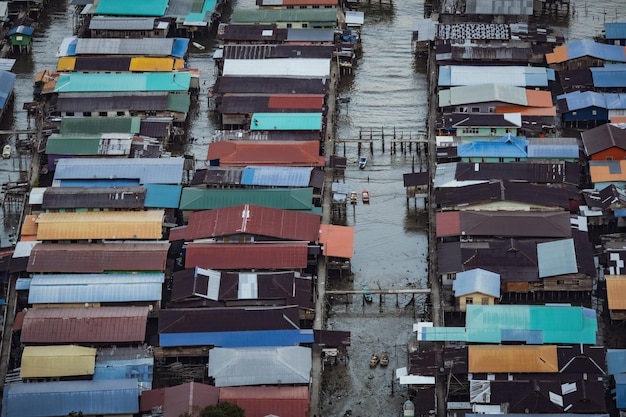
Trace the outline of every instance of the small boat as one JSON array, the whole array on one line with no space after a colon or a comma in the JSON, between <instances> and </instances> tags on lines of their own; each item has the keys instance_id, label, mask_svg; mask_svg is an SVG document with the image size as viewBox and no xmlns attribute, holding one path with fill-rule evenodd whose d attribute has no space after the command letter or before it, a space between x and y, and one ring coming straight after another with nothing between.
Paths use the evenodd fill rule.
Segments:
<instances>
[{"instance_id":1,"label":"small boat","mask_svg":"<svg viewBox=\"0 0 626 417\"><path fill-rule=\"evenodd\" d=\"M368 191L364 189L362 192L362 200L363 204L369 204L370 202L370 196Z\"/></svg>"},{"instance_id":2,"label":"small boat","mask_svg":"<svg viewBox=\"0 0 626 417\"><path fill-rule=\"evenodd\" d=\"M194 46L198 49L203 50L205 49L205 46L201 44L196 42L192 42L193 46Z\"/></svg>"},{"instance_id":3,"label":"small boat","mask_svg":"<svg viewBox=\"0 0 626 417\"><path fill-rule=\"evenodd\" d=\"M366 291L363 295L365 302L370 303L373 301L373 296L370 292L369 294L369 288L366 284L363 288L364 291Z\"/></svg>"},{"instance_id":4,"label":"small boat","mask_svg":"<svg viewBox=\"0 0 626 417\"><path fill-rule=\"evenodd\" d=\"M357 204L358 198L357 200L357 195L356 191L351 191L349 195L349 199L350 203L354 205Z\"/></svg>"},{"instance_id":5,"label":"small boat","mask_svg":"<svg viewBox=\"0 0 626 417\"><path fill-rule=\"evenodd\" d=\"M383 352L380 360L380 364L382 367L386 367L389 363L389 356L390 356L388 352Z\"/></svg>"},{"instance_id":6,"label":"small boat","mask_svg":"<svg viewBox=\"0 0 626 417\"><path fill-rule=\"evenodd\" d=\"M377 366L380 360L380 354L378 353L374 353L370 358L369 364L370 368L373 368Z\"/></svg>"},{"instance_id":7,"label":"small boat","mask_svg":"<svg viewBox=\"0 0 626 417\"><path fill-rule=\"evenodd\" d=\"M3 147L2 156L5 159L9 159L11 156L11 146L7 144Z\"/></svg>"},{"instance_id":8,"label":"small boat","mask_svg":"<svg viewBox=\"0 0 626 417\"><path fill-rule=\"evenodd\" d=\"M358 161L359 169L363 169L366 167L368 160L368 158L366 157L360 157Z\"/></svg>"}]
</instances>

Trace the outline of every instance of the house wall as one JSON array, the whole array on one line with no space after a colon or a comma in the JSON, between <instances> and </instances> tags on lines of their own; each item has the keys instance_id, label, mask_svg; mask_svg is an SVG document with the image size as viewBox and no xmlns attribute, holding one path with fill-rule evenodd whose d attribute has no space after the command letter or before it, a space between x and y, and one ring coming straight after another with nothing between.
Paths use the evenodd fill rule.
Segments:
<instances>
[{"instance_id":1,"label":"house wall","mask_svg":"<svg viewBox=\"0 0 626 417\"><path fill-rule=\"evenodd\" d=\"M480 293L472 293L458 297L459 303L459 307L460 311L466 311L467 304L486 305L495 305L495 298L491 296Z\"/></svg>"},{"instance_id":2,"label":"house wall","mask_svg":"<svg viewBox=\"0 0 626 417\"><path fill-rule=\"evenodd\" d=\"M502 158L496 157L463 157L459 159L463 162L469 162L473 163L480 162L488 163L507 162L525 162L528 158L506 158L500 157Z\"/></svg>"},{"instance_id":3,"label":"house wall","mask_svg":"<svg viewBox=\"0 0 626 417\"><path fill-rule=\"evenodd\" d=\"M90 30L91 36L93 38L130 38L134 39L147 38L164 38L167 36L167 32L165 30L155 29L151 31L147 31L115 30L97 29L99 30Z\"/></svg>"},{"instance_id":4,"label":"house wall","mask_svg":"<svg viewBox=\"0 0 626 417\"><path fill-rule=\"evenodd\" d=\"M603 108L593 107L588 107L590 108L581 109L574 111L567 112L563 114L563 121L603 121L608 120L608 110Z\"/></svg>"},{"instance_id":5,"label":"house wall","mask_svg":"<svg viewBox=\"0 0 626 417\"><path fill-rule=\"evenodd\" d=\"M590 156L590 159L595 161L604 160L617 160L626 159L626 150L621 149L617 147L613 147L602 151L598 152Z\"/></svg>"},{"instance_id":6,"label":"house wall","mask_svg":"<svg viewBox=\"0 0 626 417\"><path fill-rule=\"evenodd\" d=\"M495 136L500 137L510 133L514 136L517 136L518 132L518 128L494 127L496 128L486 127L460 127L456 129L456 136L467 137L475 136L484 137Z\"/></svg>"}]
</instances>

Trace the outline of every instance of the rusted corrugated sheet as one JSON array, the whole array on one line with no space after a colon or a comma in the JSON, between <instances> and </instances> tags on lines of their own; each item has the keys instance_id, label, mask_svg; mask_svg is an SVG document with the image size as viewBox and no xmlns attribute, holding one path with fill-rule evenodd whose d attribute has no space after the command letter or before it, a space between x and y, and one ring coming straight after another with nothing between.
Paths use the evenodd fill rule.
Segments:
<instances>
[{"instance_id":1,"label":"rusted corrugated sheet","mask_svg":"<svg viewBox=\"0 0 626 417\"><path fill-rule=\"evenodd\" d=\"M25 315L20 339L22 343L104 343L127 342L143 342L145 338L148 311L148 307L101 307L99 308L54 308L32 309L28 310Z\"/></svg>"},{"instance_id":2,"label":"rusted corrugated sheet","mask_svg":"<svg viewBox=\"0 0 626 417\"><path fill-rule=\"evenodd\" d=\"M308 417L309 399L309 391L307 386L244 386L240 387L220 387L220 402L229 402L235 404L244 409L246 417L264 417L270 415L297 417Z\"/></svg>"},{"instance_id":3,"label":"rusted corrugated sheet","mask_svg":"<svg viewBox=\"0 0 626 417\"><path fill-rule=\"evenodd\" d=\"M30 254L27 271L33 273L55 272L60 273L99 273L107 271L165 271L169 242L160 242L158 243L104 243L82 244L75 243L69 244L36 244Z\"/></svg>"},{"instance_id":4,"label":"rusted corrugated sheet","mask_svg":"<svg viewBox=\"0 0 626 417\"><path fill-rule=\"evenodd\" d=\"M57 187L48 187L44 193L42 204L42 209L79 208L108 208L131 209L138 209L143 208L146 194L146 187L139 187L91 188Z\"/></svg>"},{"instance_id":5,"label":"rusted corrugated sheet","mask_svg":"<svg viewBox=\"0 0 626 417\"><path fill-rule=\"evenodd\" d=\"M241 141L232 141L214 142L209 145L207 160L219 160L222 166L272 165L279 166L303 166L307 167L314 166L324 166L325 162L324 157L320 155L319 141L268 141L261 142Z\"/></svg>"},{"instance_id":6,"label":"rusted corrugated sheet","mask_svg":"<svg viewBox=\"0 0 626 417\"><path fill-rule=\"evenodd\" d=\"M307 268L308 242L265 242L263 243L237 244L213 243L188 243L184 267L191 268L198 266L203 268L220 269L247 269L251 268L266 269L286 269Z\"/></svg>"},{"instance_id":7,"label":"rusted corrugated sheet","mask_svg":"<svg viewBox=\"0 0 626 417\"><path fill-rule=\"evenodd\" d=\"M179 417L182 415L194 415L195 411L210 405L214 405L218 403L219 395L219 388L212 386L195 382L190 382L175 386L165 389L163 409L163 417Z\"/></svg>"},{"instance_id":8,"label":"rusted corrugated sheet","mask_svg":"<svg viewBox=\"0 0 626 417\"><path fill-rule=\"evenodd\" d=\"M324 95L298 95L276 94L269 97L268 107L271 109L288 109L311 110L322 110L324 105Z\"/></svg>"},{"instance_id":9,"label":"rusted corrugated sheet","mask_svg":"<svg viewBox=\"0 0 626 417\"><path fill-rule=\"evenodd\" d=\"M96 239L160 239L162 235L162 223L164 214L164 210L150 210L148 211L121 211L99 212L61 213L40 213L37 219L37 240L73 240Z\"/></svg>"},{"instance_id":10,"label":"rusted corrugated sheet","mask_svg":"<svg viewBox=\"0 0 626 417\"><path fill-rule=\"evenodd\" d=\"M213 88L215 94L235 93L276 94L326 94L328 87L328 80L320 78L288 78L229 76L219 77Z\"/></svg>"},{"instance_id":11,"label":"rusted corrugated sheet","mask_svg":"<svg viewBox=\"0 0 626 417\"><path fill-rule=\"evenodd\" d=\"M140 111L162 111L167 110L169 92L159 92L157 93L148 93L142 94L136 93L132 95L116 94L91 94L78 96L74 95L69 95L59 96L56 101L55 108L57 112L65 112L80 111L84 112L95 111L115 111L119 110Z\"/></svg>"},{"instance_id":12,"label":"rusted corrugated sheet","mask_svg":"<svg viewBox=\"0 0 626 417\"><path fill-rule=\"evenodd\" d=\"M187 241L201 238L220 237L237 234L257 235L289 240L294 240L312 242L318 240L321 217L318 215L251 205L241 205L221 209L209 210L191 213L184 237Z\"/></svg>"}]
</instances>

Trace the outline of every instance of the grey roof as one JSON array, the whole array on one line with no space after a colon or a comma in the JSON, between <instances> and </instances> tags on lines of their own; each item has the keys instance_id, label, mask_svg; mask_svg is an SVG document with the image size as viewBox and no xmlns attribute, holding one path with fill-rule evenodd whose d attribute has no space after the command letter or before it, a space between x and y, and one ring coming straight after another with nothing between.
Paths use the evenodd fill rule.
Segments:
<instances>
[{"instance_id":1,"label":"grey roof","mask_svg":"<svg viewBox=\"0 0 626 417\"><path fill-rule=\"evenodd\" d=\"M2 58L0 60L0 70L9 71L11 71L16 61L16 59Z\"/></svg>"},{"instance_id":2,"label":"grey roof","mask_svg":"<svg viewBox=\"0 0 626 417\"><path fill-rule=\"evenodd\" d=\"M573 239L565 239L537 244L537 255L539 271L539 277L541 278L566 274L574 273L578 272L576 256Z\"/></svg>"},{"instance_id":3,"label":"grey roof","mask_svg":"<svg viewBox=\"0 0 626 417\"><path fill-rule=\"evenodd\" d=\"M92 55L142 55L165 56L171 56L175 38L152 38L130 39L98 38L79 38L76 47L76 54L81 55L85 54Z\"/></svg>"},{"instance_id":4,"label":"grey roof","mask_svg":"<svg viewBox=\"0 0 626 417\"><path fill-rule=\"evenodd\" d=\"M153 93L149 93L133 92L132 95L127 93L120 94L68 93L60 93L56 101L54 110L58 112L87 112L127 110L134 111L165 111L168 107L168 100L169 94L165 92Z\"/></svg>"},{"instance_id":5,"label":"grey roof","mask_svg":"<svg viewBox=\"0 0 626 417\"><path fill-rule=\"evenodd\" d=\"M533 0L466 0L466 4L465 13L473 15L504 15L525 16L529 16L533 15Z\"/></svg>"},{"instance_id":6,"label":"grey roof","mask_svg":"<svg viewBox=\"0 0 626 417\"><path fill-rule=\"evenodd\" d=\"M153 30L154 26L155 18L151 17L128 17L106 16L93 16L90 22L89 27L90 30L125 30L148 31Z\"/></svg>"},{"instance_id":7,"label":"grey roof","mask_svg":"<svg viewBox=\"0 0 626 417\"><path fill-rule=\"evenodd\" d=\"M181 184L183 172L184 158L180 157L172 158L151 158L129 159L89 158L72 158L59 160L56 166L54 180L75 179L138 179L140 184Z\"/></svg>"},{"instance_id":8,"label":"grey roof","mask_svg":"<svg viewBox=\"0 0 626 417\"><path fill-rule=\"evenodd\" d=\"M529 138L527 150L529 158L569 159L578 159L580 155L580 150L577 138L558 137L560 138Z\"/></svg>"},{"instance_id":9,"label":"grey roof","mask_svg":"<svg viewBox=\"0 0 626 417\"><path fill-rule=\"evenodd\" d=\"M439 24L437 27L437 39L444 40L455 40L463 42L467 39L473 39L506 40L510 39L510 28L508 24L484 23L454 23L450 24Z\"/></svg>"},{"instance_id":10,"label":"grey roof","mask_svg":"<svg viewBox=\"0 0 626 417\"><path fill-rule=\"evenodd\" d=\"M413 26L413 30L417 35L417 41L432 41L435 39L437 31L437 22L432 19L428 18L429 19L421 19L414 22Z\"/></svg>"},{"instance_id":11,"label":"grey roof","mask_svg":"<svg viewBox=\"0 0 626 417\"><path fill-rule=\"evenodd\" d=\"M113 273L101 274L34 274L30 285L28 303L35 304L68 303L114 302L157 301L161 300L162 283L164 282L164 273L147 272L134 274Z\"/></svg>"},{"instance_id":12,"label":"grey roof","mask_svg":"<svg viewBox=\"0 0 626 417\"><path fill-rule=\"evenodd\" d=\"M489 102L500 102L526 106L528 103L526 89L521 87L509 86L491 83L485 84L464 86L452 87L448 89L439 91L439 107L445 107L466 104Z\"/></svg>"},{"instance_id":13,"label":"grey roof","mask_svg":"<svg viewBox=\"0 0 626 417\"><path fill-rule=\"evenodd\" d=\"M457 273L453 285L453 290L455 294L455 298L474 293L479 293L498 298L500 297L500 275L480 268L476 268L470 270Z\"/></svg>"},{"instance_id":14,"label":"grey roof","mask_svg":"<svg viewBox=\"0 0 626 417\"><path fill-rule=\"evenodd\" d=\"M317 28L309 29L291 28L287 30L287 41L292 42L297 41L320 42L333 42L334 38L334 29L329 29Z\"/></svg>"},{"instance_id":15,"label":"grey roof","mask_svg":"<svg viewBox=\"0 0 626 417\"><path fill-rule=\"evenodd\" d=\"M144 208L144 203L146 195L146 191L145 187L121 187L107 188L103 187L89 188L55 187L48 187L44 193L42 204L42 209L79 208L114 208L137 209Z\"/></svg>"},{"instance_id":16,"label":"grey roof","mask_svg":"<svg viewBox=\"0 0 626 417\"><path fill-rule=\"evenodd\" d=\"M282 94L286 93L301 94L325 94L328 89L328 80L323 78L305 78L257 77L232 76L225 76L218 78L214 87L214 92L218 94L233 93L251 93Z\"/></svg>"},{"instance_id":17,"label":"grey roof","mask_svg":"<svg viewBox=\"0 0 626 417\"><path fill-rule=\"evenodd\" d=\"M290 384L309 384L312 361L311 360L311 348L296 346L283 347L227 348L215 348L211 350L209 355L208 374L215 379L215 387L228 386L269 385Z\"/></svg>"},{"instance_id":18,"label":"grey roof","mask_svg":"<svg viewBox=\"0 0 626 417\"><path fill-rule=\"evenodd\" d=\"M494 83L522 87L548 87L548 69L540 67L518 66L505 66L501 65L493 66L448 65L439 67L439 86L455 86L481 84L487 79Z\"/></svg>"}]
</instances>

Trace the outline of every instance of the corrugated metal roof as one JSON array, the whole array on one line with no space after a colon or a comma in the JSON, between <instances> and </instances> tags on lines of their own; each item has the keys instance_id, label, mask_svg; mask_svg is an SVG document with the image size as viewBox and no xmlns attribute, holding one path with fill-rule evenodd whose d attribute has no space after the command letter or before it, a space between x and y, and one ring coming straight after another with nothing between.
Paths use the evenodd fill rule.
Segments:
<instances>
[{"instance_id":1,"label":"corrugated metal roof","mask_svg":"<svg viewBox=\"0 0 626 417\"><path fill-rule=\"evenodd\" d=\"M168 96L168 92L152 92L148 93L142 92L131 92L127 93L92 93L88 94L78 93L63 93L58 96L56 103L56 110L60 112L84 112L117 111L127 110L136 111L162 111L167 110Z\"/></svg>"},{"instance_id":2,"label":"corrugated metal roof","mask_svg":"<svg viewBox=\"0 0 626 417\"><path fill-rule=\"evenodd\" d=\"M86 133L92 134L111 133L130 133L135 134L140 132L141 118L137 117L84 117L80 118L72 117L64 117L61 122L60 130L60 134Z\"/></svg>"},{"instance_id":3,"label":"corrugated metal roof","mask_svg":"<svg viewBox=\"0 0 626 417\"><path fill-rule=\"evenodd\" d=\"M505 85L493 84L479 84L472 85L453 87L449 89L439 91L439 107L446 107L467 104L489 102L501 102L526 106L528 103L526 88ZM550 96L551 92L544 92Z\"/></svg>"},{"instance_id":4,"label":"corrugated metal roof","mask_svg":"<svg viewBox=\"0 0 626 417\"><path fill-rule=\"evenodd\" d=\"M183 190L181 185L155 184L145 184L146 191L145 208L178 208L180 203L181 195Z\"/></svg>"},{"instance_id":5,"label":"corrugated metal roof","mask_svg":"<svg viewBox=\"0 0 626 417\"><path fill-rule=\"evenodd\" d=\"M250 123L250 130L306 130L319 131L322 127L322 113L253 113Z\"/></svg>"},{"instance_id":6,"label":"corrugated metal roof","mask_svg":"<svg viewBox=\"0 0 626 417\"><path fill-rule=\"evenodd\" d=\"M469 211L459 211L460 221L460 234L468 236L532 237L542 237L565 238L571 237L572 233L569 211L554 212L548 211L525 212L513 211L509 212L499 211L491 212Z\"/></svg>"},{"instance_id":7,"label":"corrugated metal roof","mask_svg":"<svg viewBox=\"0 0 626 417\"><path fill-rule=\"evenodd\" d=\"M607 297L609 310L626 310L626 276L622 275L606 275Z\"/></svg>"},{"instance_id":8,"label":"corrugated metal roof","mask_svg":"<svg viewBox=\"0 0 626 417\"><path fill-rule=\"evenodd\" d=\"M46 210L52 209L73 208L105 208L138 209L144 208L144 201L146 197L146 189L142 186L135 187L117 187L107 188L103 187L91 188L51 187L46 188L41 202L42 208Z\"/></svg>"},{"instance_id":9,"label":"corrugated metal roof","mask_svg":"<svg viewBox=\"0 0 626 417\"><path fill-rule=\"evenodd\" d=\"M265 417L269 415L283 415L293 417L308 417L309 405L309 390L307 386L253 386L245 387L222 387L219 392L220 402L229 402L235 404L244 409L246 417Z\"/></svg>"},{"instance_id":10,"label":"corrugated metal roof","mask_svg":"<svg viewBox=\"0 0 626 417\"><path fill-rule=\"evenodd\" d=\"M605 188L600 185L600 183L618 182L626 181L626 160L621 160L617 161L609 160L602 161L589 161L589 170L592 182L594 183L597 188Z\"/></svg>"},{"instance_id":11,"label":"corrugated metal roof","mask_svg":"<svg viewBox=\"0 0 626 417\"><path fill-rule=\"evenodd\" d=\"M72 243L67 244L59 243L36 244L31 252L27 269L30 273L101 273L107 271L164 271L166 266L167 254L170 246L169 242L107 242L105 243L92 243L88 244Z\"/></svg>"},{"instance_id":12,"label":"corrugated metal roof","mask_svg":"<svg viewBox=\"0 0 626 417\"><path fill-rule=\"evenodd\" d=\"M323 42L330 43L334 41L334 29L330 28L326 29L322 28L288 28L286 42Z\"/></svg>"},{"instance_id":13,"label":"corrugated metal roof","mask_svg":"<svg viewBox=\"0 0 626 417\"><path fill-rule=\"evenodd\" d=\"M134 73L85 73L73 72L75 73L61 73L54 89L54 93L75 92L104 92L179 91L188 91L190 87L191 77L191 73L187 72L156 72Z\"/></svg>"},{"instance_id":14,"label":"corrugated metal roof","mask_svg":"<svg viewBox=\"0 0 626 417\"><path fill-rule=\"evenodd\" d=\"M209 145L207 160L219 160L220 166L238 166L261 165L286 166L299 166L306 167L317 166L321 167L325 165L324 157L320 155L319 141L271 141L228 141L214 142Z\"/></svg>"},{"instance_id":15,"label":"corrugated metal roof","mask_svg":"<svg viewBox=\"0 0 626 417\"><path fill-rule=\"evenodd\" d=\"M257 189L213 189L186 187L182 192L182 196L180 200L180 210L203 210L229 207L244 204L250 204L268 207L277 209L296 210L309 210L312 208L313 188Z\"/></svg>"},{"instance_id":16,"label":"corrugated metal roof","mask_svg":"<svg viewBox=\"0 0 626 417\"><path fill-rule=\"evenodd\" d=\"M79 158L63 159L58 161L55 172L54 180L79 179L139 179L140 184L181 184L183 174L184 158L180 157L173 158L144 158L122 159L100 158Z\"/></svg>"},{"instance_id":17,"label":"corrugated metal roof","mask_svg":"<svg viewBox=\"0 0 626 417\"><path fill-rule=\"evenodd\" d=\"M461 236L460 217L460 213L457 211L446 211L444 212L436 212L436 233L437 237L454 236Z\"/></svg>"},{"instance_id":18,"label":"corrugated metal roof","mask_svg":"<svg viewBox=\"0 0 626 417\"><path fill-rule=\"evenodd\" d=\"M211 350L209 357L208 374L215 379L215 385L219 387L228 386L269 385L297 384L308 385L310 381L311 361L311 352L310 348L295 346L289 347L265 348L215 348Z\"/></svg>"},{"instance_id":19,"label":"corrugated metal roof","mask_svg":"<svg viewBox=\"0 0 626 417\"><path fill-rule=\"evenodd\" d=\"M224 59L223 76L238 77L244 76L251 77L282 77L305 78L329 78L331 58L325 59L290 58L288 59L266 59L262 60L238 59Z\"/></svg>"},{"instance_id":20,"label":"corrugated metal roof","mask_svg":"<svg viewBox=\"0 0 626 417\"><path fill-rule=\"evenodd\" d=\"M269 166L248 166L243 169L241 180L242 185L295 187L305 187L309 186L313 169L312 167L291 167Z\"/></svg>"},{"instance_id":21,"label":"corrugated metal roof","mask_svg":"<svg viewBox=\"0 0 626 417\"><path fill-rule=\"evenodd\" d=\"M49 136L46 142L46 153L49 155L77 155L82 156L95 155L118 156L128 156L133 138L133 134L123 133L91 134L78 133L71 134L53 134Z\"/></svg>"},{"instance_id":22,"label":"corrugated metal roof","mask_svg":"<svg viewBox=\"0 0 626 417\"><path fill-rule=\"evenodd\" d=\"M161 239L164 210L149 210L147 211L121 211L99 212L57 213L41 213L37 218L37 240L62 240L107 239L119 240L124 239Z\"/></svg>"},{"instance_id":23,"label":"corrugated metal roof","mask_svg":"<svg viewBox=\"0 0 626 417\"><path fill-rule=\"evenodd\" d=\"M229 76L225 75L218 78L214 86L214 92L218 94L237 93L276 94L326 94L328 87L328 79L324 77L315 78L267 77L258 76L250 77L246 75L240 76Z\"/></svg>"},{"instance_id":24,"label":"corrugated metal roof","mask_svg":"<svg viewBox=\"0 0 626 417\"><path fill-rule=\"evenodd\" d=\"M298 8L292 9L282 8L278 9L260 8L254 9L235 9L231 18L231 22L237 24L271 23L294 22L316 23L315 27L321 25L325 27L335 27L337 20L337 8Z\"/></svg>"},{"instance_id":25,"label":"corrugated metal roof","mask_svg":"<svg viewBox=\"0 0 626 417\"><path fill-rule=\"evenodd\" d=\"M626 129L620 127L610 123L606 123L594 128L581 132L581 138L587 155L590 156L604 150L605 150L615 147L626 151Z\"/></svg>"},{"instance_id":26,"label":"corrugated metal roof","mask_svg":"<svg viewBox=\"0 0 626 417\"><path fill-rule=\"evenodd\" d=\"M556 345L542 346L532 346L472 345L468 347L468 372L475 373L558 373L559 369Z\"/></svg>"},{"instance_id":27,"label":"corrugated metal roof","mask_svg":"<svg viewBox=\"0 0 626 417\"><path fill-rule=\"evenodd\" d=\"M125 415L139 413L139 392L137 381L133 379L128 380L96 381L65 381L30 383L13 383L5 386L5 399L3 403L3 416L8 417L18 417L29 416L34 417L57 416L64 416L79 410L86 415Z\"/></svg>"},{"instance_id":28,"label":"corrugated metal roof","mask_svg":"<svg viewBox=\"0 0 626 417\"><path fill-rule=\"evenodd\" d=\"M277 94L269 96L268 108L273 109L314 109L322 111L324 106L324 95L282 95Z\"/></svg>"},{"instance_id":29,"label":"corrugated metal roof","mask_svg":"<svg viewBox=\"0 0 626 417\"><path fill-rule=\"evenodd\" d=\"M184 235L185 240L189 240L243 234L256 235L288 240L315 242L319 237L320 216L318 215L251 205L242 205L219 209L191 213Z\"/></svg>"},{"instance_id":30,"label":"corrugated metal roof","mask_svg":"<svg viewBox=\"0 0 626 417\"><path fill-rule=\"evenodd\" d=\"M496 15L519 16L532 16L534 12L533 4L533 0L467 0L465 10L465 14L476 15Z\"/></svg>"},{"instance_id":31,"label":"corrugated metal roof","mask_svg":"<svg viewBox=\"0 0 626 417\"><path fill-rule=\"evenodd\" d=\"M219 399L219 388L209 385L193 382L186 383L164 389L163 410L163 417L179 417L182 415L193 415L198 409L202 409L207 406L217 404Z\"/></svg>"},{"instance_id":32,"label":"corrugated metal roof","mask_svg":"<svg viewBox=\"0 0 626 417\"><path fill-rule=\"evenodd\" d=\"M580 154L580 150L577 138L529 138L527 150L529 158L546 158L558 160L566 159L570 159L578 160Z\"/></svg>"},{"instance_id":33,"label":"corrugated metal roof","mask_svg":"<svg viewBox=\"0 0 626 417\"><path fill-rule=\"evenodd\" d=\"M166 57L133 57L130 62L129 69L131 71L165 72L175 70L175 62L174 58Z\"/></svg>"},{"instance_id":34,"label":"corrugated metal roof","mask_svg":"<svg viewBox=\"0 0 626 417\"><path fill-rule=\"evenodd\" d=\"M143 273L74 274L55 274L33 275L28 296L28 303L33 304L84 303L121 302L148 302L161 300L164 277L164 273L141 272Z\"/></svg>"},{"instance_id":35,"label":"corrugated metal roof","mask_svg":"<svg viewBox=\"0 0 626 417\"><path fill-rule=\"evenodd\" d=\"M475 293L480 293L499 298L500 296L500 275L480 268L477 268L465 271L458 272L453 283L453 289L456 298L465 295Z\"/></svg>"},{"instance_id":36,"label":"corrugated metal roof","mask_svg":"<svg viewBox=\"0 0 626 417\"><path fill-rule=\"evenodd\" d=\"M0 70L0 109L4 108L7 103L8 99L12 96L14 84L15 84L16 74L4 70Z\"/></svg>"},{"instance_id":37,"label":"corrugated metal roof","mask_svg":"<svg viewBox=\"0 0 626 417\"><path fill-rule=\"evenodd\" d=\"M215 346L231 348L290 346L314 343L313 330L286 329L288 330L234 331L203 333L168 333L159 335L159 345L163 347L206 346Z\"/></svg>"},{"instance_id":38,"label":"corrugated metal roof","mask_svg":"<svg viewBox=\"0 0 626 417\"><path fill-rule=\"evenodd\" d=\"M119 359L114 357L108 358L105 353L99 351L99 355L95 363L95 368L93 376L93 380L137 379L141 387L145 389L151 389L152 385L154 368L154 357L123 359Z\"/></svg>"},{"instance_id":39,"label":"corrugated metal roof","mask_svg":"<svg viewBox=\"0 0 626 417\"><path fill-rule=\"evenodd\" d=\"M546 68L539 67L517 66L477 66L455 65L439 66L439 86L447 87L458 86L477 85L484 84L484 80L489 80L496 84L523 87L548 87L548 76Z\"/></svg>"},{"instance_id":40,"label":"corrugated metal roof","mask_svg":"<svg viewBox=\"0 0 626 417\"><path fill-rule=\"evenodd\" d=\"M154 30L155 18L151 17L147 18L131 17L105 16L99 16L97 15L92 17L89 23L89 30L117 30L150 31Z\"/></svg>"},{"instance_id":41,"label":"corrugated metal roof","mask_svg":"<svg viewBox=\"0 0 626 417\"><path fill-rule=\"evenodd\" d=\"M319 242L322 246L322 253L326 256L337 257L351 259L354 254L354 227L350 226L346 226L326 224L321 224Z\"/></svg>"},{"instance_id":42,"label":"corrugated metal roof","mask_svg":"<svg viewBox=\"0 0 626 417\"><path fill-rule=\"evenodd\" d=\"M605 22L604 25L605 35L606 39L613 40L619 40L626 39L626 22Z\"/></svg>"},{"instance_id":43,"label":"corrugated metal roof","mask_svg":"<svg viewBox=\"0 0 626 417\"><path fill-rule=\"evenodd\" d=\"M179 112L183 113L187 113L189 110L191 99L190 95L186 93L172 93L168 95L167 105L167 109L171 111Z\"/></svg>"},{"instance_id":44,"label":"corrugated metal roof","mask_svg":"<svg viewBox=\"0 0 626 417\"><path fill-rule=\"evenodd\" d=\"M73 345L60 345L58 346L27 346L23 348L20 372L21 379L34 378L41 378L94 375L95 361L97 349Z\"/></svg>"},{"instance_id":45,"label":"corrugated metal roof","mask_svg":"<svg viewBox=\"0 0 626 417\"><path fill-rule=\"evenodd\" d=\"M566 44L555 47L552 53L546 53L546 60L548 64L560 63L587 56L601 59L606 61L615 62L626 62L626 58L625 47L621 46L596 42L590 39L578 39L566 43Z\"/></svg>"},{"instance_id":46,"label":"corrugated metal roof","mask_svg":"<svg viewBox=\"0 0 626 417\"><path fill-rule=\"evenodd\" d=\"M134 2L130 3L124 0L100 0L97 4L94 14L103 15L126 16L151 16L160 17L166 14L168 4L168 0L154 0L146 3L142 2Z\"/></svg>"},{"instance_id":47,"label":"corrugated metal roof","mask_svg":"<svg viewBox=\"0 0 626 417\"><path fill-rule=\"evenodd\" d=\"M527 158L527 152L528 140L509 135L493 140L476 140L462 144L457 147L457 152L458 156L464 158L477 157L490 158L488 157L518 158Z\"/></svg>"},{"instance_id":48,"label":"corrugated metal roof","mask_svg":"<svg viewBox=\"0 0 626 417\"><path fill-rule=\"evenodd\" d=\"M605 67L593 67L589 69L592 75L594 87L599 88L626 87L626 65L622 64L612 64Z\"/></svg>"},{"instance_id":49,"label":"corrugated metal roof","mask_svg":"<svg viewBox=\"0 0 626 417\"><path fill-rule=\"evenodd\" d=\"M89 308L36 308L28 310L25 315L20 339L22 343L92 343L143 342L145 338L148 311L147 307L111 307Z\"/></svg>"},{"instance_id":50,"label":"corrugated metal roof","mask_svg":"<svg viewBox=\"0 0 626 417\"><path fill-rule=\"evenodd\" d=\"M299 269L306 268L308 263L308 242L276 242L234 243L195 243L191 242L187 246L185 260L185 268L193 268L197 266L202 268L223 269Z\"/></svg>"},{"instance_id":51,"label":"corrugated metal roof","mask_svg":"<svg viewBox=\"0 0 626 417\"><path fill-rule=\"evenodd\" d=\"M626 349L607 349L606 353L607 373L613 375L622 373L626 373Z\"/></svg>"},{"instance_id":52,"label":"corrugated metal roof","mask_svg":"<svg viewBox=\"0 0 626 417\"><path fill-rule=\"evenodd\" d=\"M537 255L539 271L539 277L542 278L579 272L578 271L577 262L573 239L564 239L555 241L539 243L537 245Z\"/></svg>"}]
</instances>

